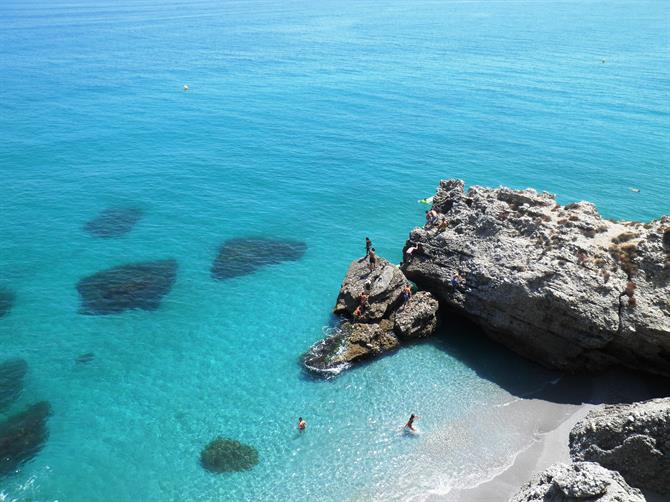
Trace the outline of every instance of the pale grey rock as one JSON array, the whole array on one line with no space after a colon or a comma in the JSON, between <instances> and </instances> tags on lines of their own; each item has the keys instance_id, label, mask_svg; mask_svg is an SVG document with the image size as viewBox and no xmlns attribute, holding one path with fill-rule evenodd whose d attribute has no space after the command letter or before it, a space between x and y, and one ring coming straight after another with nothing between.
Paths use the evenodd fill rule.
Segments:
<instances>
[{"instance_id":1,"label":"pale grey rock","mask_svg":"<svg viewBox=\"0 0 670 502\"><path fill-rule=\"evenodd\" d=\"M525 356L548 366L570 371L599 370L614 364L670 376L670 217L666 216L646 224L635 222L614 222L602 218L592 204L583 202L560 206L552 195L531 190L493 189L475 186L466 191L461 180L442 181L432 205L448 222L446 228L416 228L411 233L404 250L422 243L423 253L406 253L402 268L406 276L421 288L430 291L448 306L479 323L492 338ZM457 270L465 277L465 283L453 288L451 280Z\"/></svg>"},{"instance_id":2,"label":"pale grey rock","mask_svg":"<svg viewBox=\"0 0 670 502\"><path fill-rule=\"evenodd\" d=\"M618 472L611 471L595 463L587 462L581 462L573 464L556 464L533 476L531 480L521 487L520 491L511 498L509 502L644 502L646 499L638 489L630 487Z\"/></svg>"},{"instance_id":3,"label":"pale grey rock","mask_svg":"<svg viewBox=\"0 0 670 502\"><path fill-rule=\"evenodd\" d=\"M437 326L437 315L439 304L432 294L426 291L419 291L398 309L395 316L395 331L400 337L407 338L423 338L433 334Z\"/></svg>"},{"instance_id":4,"label":"pale grey rock","mask_svg":"<svg viewBox=\"0 0 670 502\"><path fill-rule=\"evenodd\" d=\"M662 494L670 494L670 398L662 398L637 403L612 405L593 410L572 429L570 436L570 451L573 460L597 462L607 468L619 471L630 485Z\"/></svg>"}]
</instances>

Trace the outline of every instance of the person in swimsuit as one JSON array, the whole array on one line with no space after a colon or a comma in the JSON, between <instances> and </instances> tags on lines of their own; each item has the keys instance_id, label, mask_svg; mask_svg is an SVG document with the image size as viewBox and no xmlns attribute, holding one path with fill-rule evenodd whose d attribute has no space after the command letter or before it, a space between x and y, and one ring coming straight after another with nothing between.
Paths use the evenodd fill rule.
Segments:
<instances>
[{"instance_id":1,"label":"person in swimsuit","mask_svg":"<svg viewBox=\"0 0 670 502\"><path fill-rule=\"evenodd\" d=\"M376 254L375 252L375 248L371 248L369 254L369 267L370 271L372 271L376 268L377 260Z\"/></svg>"},{"instance_id":2,"label":"person in swimsuit","mask_svg":"<svg viewBox=\"0 0 670 502\"><path fill-rule=\"evenodd\" d=\"M404 303L408 302L411 297L412 292L410 286L405 286L402 291L401 296L402 301L403 305Z\"/></svg>"},{"instance_id":3,"label":"person in swimsuit","mask_svg":"<svg viewBox=\"0 0 670 502\"><path fill-rule=\"evenodd\" d=\"M416 430L413 426L414 421L420 419L420 417L413 414L412 413L405 427L406 428L411 431L414 432L416 432Z\"/></svg>"},{"instance_id":4,"label":"person in swimsuit","mask_svg":"<svg viewBox=\"0 0 670 502\"><path fill-rule=\"evenodd\" d=\"M372 243L368 236L367 238L366 236L365 241L366 252L365 257L367 257L368 256L372 247Z\"/></svg>"},{"instance_id":5,"label":"person in swimsuit","mask_svg":"<svg viewBox=\"0 0 670 502\"><path fill-rule=\"evenodd\" d=\"M298 424L298 430L303 431L306 429L307 424L305 420L304 421L302 417L299 417Z\"/></svg>"}]
</instances>

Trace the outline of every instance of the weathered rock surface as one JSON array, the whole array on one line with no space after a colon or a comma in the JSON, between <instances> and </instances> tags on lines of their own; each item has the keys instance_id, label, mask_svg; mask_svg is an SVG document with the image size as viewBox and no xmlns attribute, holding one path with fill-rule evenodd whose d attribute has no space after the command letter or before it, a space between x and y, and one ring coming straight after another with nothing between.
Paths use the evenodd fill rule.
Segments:
<instances>
[{"instance_id":1,"label":"weathered rock surface","mask_svg":"<svg viewBox=\"0 0 670 502\"><path fill-rule=\"evenodd\" d=\"M515 494L509 502L642 502L646 500L639 490L628 485L619 473L607 469L595 463L586 462L571 464L556 464L537 474Z\"/></svg>"},{"instance_id":2,"label":"weathered rock surface","mask_svg":"<svg viewBox=\"0 0 670 502\"><path fill-rule=\"evenodd\" d=\"M473 187L466 191L461 180L442 181L433 201L433 208L447 220L445 228L418 228L412 231L405 249L422 243L423 253L406 254L402 269L407 277L421 287L434 293L449 306L479 323L492 338L525 356L549 366L567 370L596 370L616 364L670 376L670 216L649 223L615 222L603 219L592 204L584 202L560 206L551 194L529 190L494 189ZM451 279L459 270L466 283L452 286Z\"/></svg>"},{"instance_id":3,"label":"weathered rock surface","mask_svg":"<svg viewBox=\"0 0 670 502\"><path fill-rule=\"evenodd\" d=\"M369 296L368 303L358 320L363 322L376 321L389 317L398 304L403 287L410 285L400 269L386 260L380 257L375 269L370 271L367 259L355 260L351 263L341 287L334 310L335 315L351 317L358 306L361 293L366 292Z\"/></svg>"},{"instance_id":4,"label":"weathered rock surface","mask_svg":"<svg viewBox=\"0 0 670 502\"><path fill-rule=\"evenodd\" d=\"M89 315L103 315L119 313L129 309L157 310L163 297L170 291L176 279L177 262L171 259L157 261L128 264L102 271L82 279L77 283L77 289L81 297L82 302L80 312Z\"/></svg>"},{"instance_id":5,"label":"weathered rock surface","mask_svg":"<svg viewBox=\"0 0 670 502\"><path fill-rule=\"evenodd\" d=\"M435 331L437 324L437 315L439 304L432 294L426 291L419 291L400 307L396 313L395 320L395 330L400 337L407 338L421 338L429 336Z\"/></svg>"},{"instance_id":6,"label":"weathered rock surface","mask_svg":"<svg viewBox=\"0 0 670 502\"><path fill-rule=\"evenodd\" d=\"M405 304L402 297L403 289L411 286L400 269L379 256L376 268L370 272L368 261L364 259L356 260L351 263L341 287L334 310L344 321L339 325L330 329L330 333L322 340L312 346L302 359L306 368L317 373L336 374L348 367L354 362L381 354L397 348L400 344L399 337L415 338L428 336L434 332L437 324L437 314L438 302L430 293L420 292L414 295ZM361 293L366 293L367 301L361 306ZM360 306L360 316L356 311Z\"/></svg>"},{"instance_id":7,"label":"weathered rock surface","mask_svg":"<svg viewBox=\"0 0 670 502\"><path fill-rule=\"evenodd\" d=\"M596 462L609 469L619 471L630 485L664 494L670 494L670 398L662 398L637 403L606 406L592 411L573 428L570 435L570 451L573 460Z\"/></svg>"}]
</instances>

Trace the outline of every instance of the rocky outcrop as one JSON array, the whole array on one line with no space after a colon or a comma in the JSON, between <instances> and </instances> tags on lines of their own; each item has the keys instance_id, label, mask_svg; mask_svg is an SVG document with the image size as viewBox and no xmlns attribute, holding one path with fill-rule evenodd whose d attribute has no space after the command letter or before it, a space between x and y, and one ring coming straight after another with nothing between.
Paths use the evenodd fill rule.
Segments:
<instances>
[{"instance_id":1,"label":"rocky outcrop","mask_svg":"<svg viewBox=\"0 0 670 502\"><path fill-rule=\"evenodd\" d=\"M343 322L330 329L325 338L313 345L303 357L303 363L307 369L318 373L335 374L348 367L354 362L382 354L398 347L401 338L415 338L428 336L434 332L437 324L438 301L428 292L419 292L408 299L403 297L403 291L411 286L400 269L379 256L376 267L370 271L368 261L363 258L351 263L341 287L334 310Z\"/></svg>"},{"instance_id":2,"label":"rocky outcrop","mask_svg":"<svg viewBox=\"0 0 670 502\"><path fill-rule=\"evenodd\" d=\"M395 329L400 337L409 338L422 338L430 335L435 331L437 323L438 302L429 292L421 291L412 296L396 313L395 320Z\"/></svg>"},{"instance_id":3,"label":"rocky outcrop","mask_svg":"<svg viewBox=\"0 0 670 502\"><path fill-rule=\"evenodd\" d=\"M646 500L640 491L629 486L619 473L608 470L595 463L586 462L571 464L556 464L537 474L511 498L509 502L642 502Z\"/></svg>"},{"instance_id":4,"label":"rocky outcrop","mask_svg":"<svg viewBox=\"0 0 670 502\"><path fill-rule=\"evenodd\" d=\"M422 289L433 292L448 306L479 323L492 338L525 356L549 366L565 370L596 370L616 364L670 376L670 216L647 223L610 221L602 218L592 204L583 202L561 206L552 195L531 190L492 189L474 186L465 192L462 180L442 181L432 204L439 217L430 227L413 229L406 245L402 271ZM457 272L463 277L453 280Z\"/></svg>"},{"instance_id":5,"label":"rocky outcrop","mask_svg":"<svg viewBox=\"0 0 670 502\"><path fill-rule=\"evenodd\" d=\"M570 451L573 460L596 462L607 468L619 471L630 485L643 489L647 489L663 494L670 494L670 397L637 403L607 406L592 411L572 429L570 436Z\"/></svg>"}]
</instances>

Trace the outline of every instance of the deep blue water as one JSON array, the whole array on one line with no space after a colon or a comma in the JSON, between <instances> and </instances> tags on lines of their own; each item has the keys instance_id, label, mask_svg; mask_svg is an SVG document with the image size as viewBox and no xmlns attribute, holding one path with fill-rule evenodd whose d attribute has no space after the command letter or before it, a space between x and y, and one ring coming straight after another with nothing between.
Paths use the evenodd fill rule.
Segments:
<instances>
[{"instance_id":1,"label":"deep blue water","mask_svg":"<svg viewBox=\"0 0 670 502\"><path fill-rule=\"evenodd\" d=\"M412 346L326 382L305 376L297 360L321 336L348 262L361 254L364 235L370 235L381 255L396 261L410 228L421 222L423 207L415 201L432 193L440 178L461 177L469 184L528 186L557 193L560 201L591 200L611 219L651 219L670 212L670 3L663 1L429 1L425 0L351 1L89 1L4 0L0 6L0 286L16 292L14 307L0 322L0 360L22 356L30 366L23 394L9 414L43 398L52 402L48 443L20 472L0 479L0 490L8 500L81 501L104 500L405 500L476 483L504 465L522 444L492 418L485 431L473 429L467 416L495 416L494 405L510 398L507 390L459 358L446 341L467 328L447 322L436 341ZM171 258L178 261L177 281L158 309L103 316L81 316L76 283L83 277L116 265ZM209 268L224 240L249 236L297 240L307 243L305 257L224 281L214 281ZM256 446L262 460L252 471L218 476L205 472L198 463L200 449L218 434ZM138 206L145 214L128 235L107 239L87 235L83 226L106 208ZM513 358L508 370L522 384L552 377ZM411 411L422 415L423 435L411 439L397 433ZM435 449L435 436L457 422L459 432ZM510 360L488 349L482 357L504 369ZM306 435L294 432L298 414L310 422ZM94 361L76 365L75 356L95 352Z\"/></svg>"}]
</instances>

